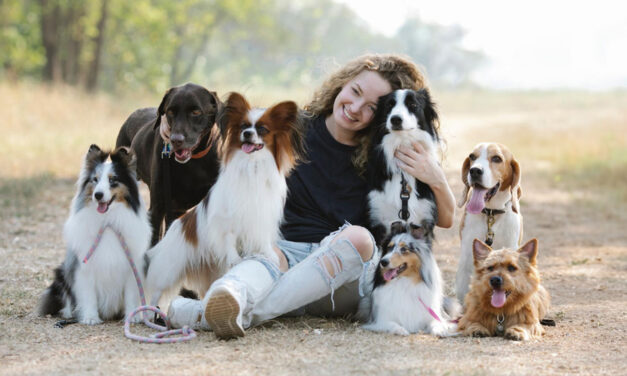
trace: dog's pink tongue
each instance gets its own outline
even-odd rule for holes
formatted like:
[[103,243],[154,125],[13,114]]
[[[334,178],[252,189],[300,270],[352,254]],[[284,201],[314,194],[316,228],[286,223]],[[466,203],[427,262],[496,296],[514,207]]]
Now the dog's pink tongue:
[[108,203],[104,202],[105,203],[98,203],[97,211],[102,214],[103,213],[105,213],[108,209]]
[[256,148],[254,144],[250,143],[246,143],[242,144],[242,150],[246,153],[251,153]]
[[383,276],[385,281],[389,281],[396,277],[397,275],[397,269],[390,269],[385,272]]
[[473,188],[471,197],[466,207],[467,211],[472,214],[476,214],[480,213],[483,209],[485,205],[485,201],[484,200],[487,189],[483,189]]
[[491,305],[496,308],[498,308],[502,307],[505,303],[506,299],[506,295],[504,290],[493,290],[492,296],[491,299]]

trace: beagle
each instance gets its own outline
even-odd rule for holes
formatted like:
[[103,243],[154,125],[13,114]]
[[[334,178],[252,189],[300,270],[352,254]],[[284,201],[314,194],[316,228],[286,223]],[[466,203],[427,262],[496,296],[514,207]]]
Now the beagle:
[[521,175],[519,164],[506,146],[496,143],[479,143],[464,161],[461,176],[465,187],[459,207],[466,206],[460,226],[461,248],[461,255],[456,277],[456,296],[462,305],[469,288],[470,278],[473,272],[473,239],[478,239],[489,245],[494,249],[508,248],[517,249],[522,239],[523,227],[522,217],[519,206],[519,202],[522,192],[520,185]]

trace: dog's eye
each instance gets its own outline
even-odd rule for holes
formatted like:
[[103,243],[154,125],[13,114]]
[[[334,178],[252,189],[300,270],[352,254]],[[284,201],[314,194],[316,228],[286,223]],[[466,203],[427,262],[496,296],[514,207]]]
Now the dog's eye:
[[259,136],[263,136],[269,133],[269,130],[263,126],[259,125],[255,127]]
[[109,179],[109,183],[112,187],[117,186],[117,182],[118,182],[117,178],[113,176],[110,176]]
[[249,127],[249,124],[245,123],[242,123],[240,126],[241,130],[243,130]]
[[486,268],[488,269],[487,270],[491,272],[492,271],[494,270],[494,266],[490,266]]
[[518,269],[516,267],[512,265],[508,265],[508,271],[510,272],[514,272]]
[[502,158],[498,156],[493,156],[491,159],[492,162],[496,163],[500,163],[502,162]]
[[173,116],[174,116],[174,114],[172,110],[168,110],[166,113],[166,115],[170,117]]
[[193,110],[191,113],[192,116],[199,116],[203,113],[199,110]]
[[476,160],[476,156],[474,154],[470,154],[468,158],[472,161]]
[[98,183],[98,177],[93,177],[92,180],[93,183]]
[[410,250],[406,247],[401,247],[400,250],[401,253],[404,254],[408,253],[409,251]]

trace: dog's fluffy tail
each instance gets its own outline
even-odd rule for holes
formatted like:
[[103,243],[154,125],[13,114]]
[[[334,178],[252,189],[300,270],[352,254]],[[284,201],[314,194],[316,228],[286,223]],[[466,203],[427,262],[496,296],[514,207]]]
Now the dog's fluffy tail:
[[462,307],[456,299],[445,296],[442,302],[442,307],[444,312],[450,320],[454,320],[460,317],[462,313]]
[[59,267],[54,270],[55,278],[51,285],[46,289],[39,300],[36,311],[39,316],[51,315],[55,315],[64,308],[64,299],[66,292],[66,285],[63,271],[61,267]]

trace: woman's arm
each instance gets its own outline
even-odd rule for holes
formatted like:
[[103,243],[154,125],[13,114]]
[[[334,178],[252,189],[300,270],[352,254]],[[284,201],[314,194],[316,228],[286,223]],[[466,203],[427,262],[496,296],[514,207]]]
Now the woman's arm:
[[453,221],[455,206],[455,199],[442,168],[430,153],[426,152],[421,144],[414,142],[413,148],[401,147],[395,153],[399,167],[417,179],[430,186],[435,196],[438,213],[438,220],[436,225],[445,228],[451,228]]

